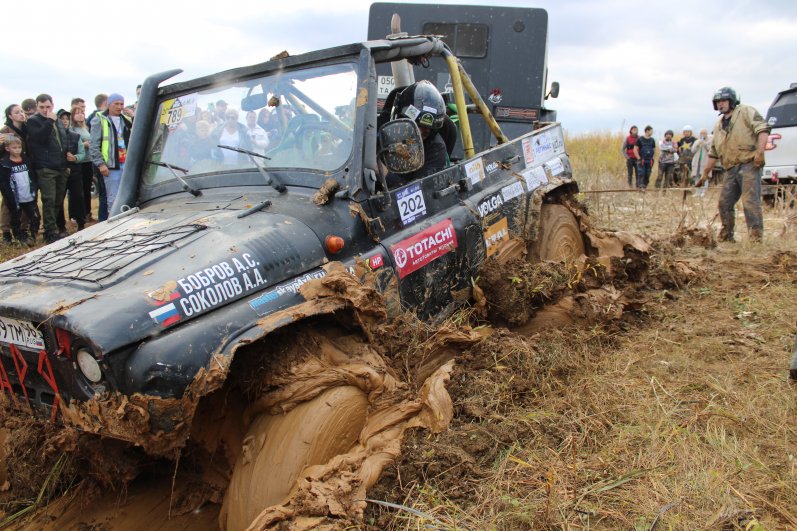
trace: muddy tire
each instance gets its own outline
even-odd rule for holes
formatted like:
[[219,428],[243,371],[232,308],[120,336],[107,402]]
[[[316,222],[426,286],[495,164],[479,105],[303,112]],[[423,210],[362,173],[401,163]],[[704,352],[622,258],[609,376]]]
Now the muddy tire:
[[348,451],[356,442],[366,419],[368,404],[367,396],[357,387],[343,386],[329,389],[314,399],[301,404],[284,415],[261,414],[253,420],[245,437],[242,450],[236,462],[224,500],[219,522],[223,529],[234,530],[245,529],[266,508],[280,503],[288,497],[303,469],[308,466],[326,463],[334,456]]
[[583,237],[579,229],[579,225],[573,213],[565,206],[558,204],[543,204],[541,208],[540,225],[540,232],[534,247],[534,256],[543,261],[550,260],[556,261],[565,260],[573,260],[580,256],[585,251]]

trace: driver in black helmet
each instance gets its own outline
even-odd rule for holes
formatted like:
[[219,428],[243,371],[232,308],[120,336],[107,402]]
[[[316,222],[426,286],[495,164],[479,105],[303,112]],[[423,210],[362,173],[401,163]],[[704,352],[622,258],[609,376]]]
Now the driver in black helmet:
[[386,178],[389,189],[395,188],[442,170],[448,165],[448,155],[446,145],[439,132],[443,125],[446,113],[446,107],[442,96],[435,86],[427,80],[421,80],[407,87],[397,94],[393,108],[392,119],[401,118],[408,118],[412,120],[418,125],[423,139],[424,155],[424,165],[416,171],[404,174],[388,173]]

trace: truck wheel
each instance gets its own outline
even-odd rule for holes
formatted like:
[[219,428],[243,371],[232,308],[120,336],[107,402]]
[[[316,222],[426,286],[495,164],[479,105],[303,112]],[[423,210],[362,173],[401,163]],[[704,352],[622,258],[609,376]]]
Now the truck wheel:
[[574,260],[584,253],[585,249],[582,235],[580,231],[578,222],[572,212],[565,206],[558,204],[543,204],[541,208],[540,231],[535,246],[535,254],[541,261],[550,260],[558,261],[563,260]]
[[368,404],[367,395],[355,386],[342,386],[329,389],[314,399],[307,401],[283,415],[261,414],[253,420],[244,439],[243,448],[236,462],[220,515],[221,528],[231,530],[246,529],[255,518],[267,507],[281,503],[288,497],[302,471],[308,466],[326,463],[334,456],[348,451],[357,441],[366,419]]

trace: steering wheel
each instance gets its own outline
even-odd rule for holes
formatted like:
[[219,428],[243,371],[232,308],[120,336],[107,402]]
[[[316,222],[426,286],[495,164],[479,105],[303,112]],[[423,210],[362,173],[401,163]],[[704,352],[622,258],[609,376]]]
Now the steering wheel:
[[[307,161],[314,161],[334,158],[338,155],[348,156],[351,146],[352,133],[331,122],[308,122],[300,126],[295,133],[296,145],[303,158]],[[345,153],[341,152],[345,149]]]

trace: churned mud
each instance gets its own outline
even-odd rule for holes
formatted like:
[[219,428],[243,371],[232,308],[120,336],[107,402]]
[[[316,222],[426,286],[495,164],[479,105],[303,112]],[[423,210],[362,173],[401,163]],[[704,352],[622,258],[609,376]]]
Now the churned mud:
[[[576,361],[557,363],[555,378],[545,369],[552,365],[538,353],[534,343],[540,331],[574,325],[586,329],[599,322],[625,327],[646,304],[648,289],[679,289],[703,274],[699,264],[673,258],[672,248],[685,243],[715,245],[708,234],[679,235],[675,240],[649,243],[630,233],[602,232],[583,225],[589,254],[571,262],[531,263],[521,256],[489,263],[480,276],[471,309],[433,327],[404,314],[388,322],[383,297],[334,263],[326,277],[307,283],[301,290],[308,303],[290,311],[317,318],[269,336],[268,345],[251,345],[230,365],[228,381],[199,405],[185,448],[176,454],[158,453],[158,442],[139,434],[147,410],[136,399],[103,403],[70,413],[89,427],[93,415],[109,415],[129,424],[130,444],[40,422],[26,421],[6,411],[0,427],[0,520],[12,528],[69,529],[333,529],[368,524],[384,526],[390,513],[369,516],[367,498],[395,499],[400,486],[444,471],[453,478],[484,478],[501,448],[535,426],[516,423],[486,433],[482,422],[577,371]],[[253,353],[256,348],[269,350],[267,367]],[[286,315],[265,317],[264,328],[272,326]],[[435,443],[423,443],[429,433],[438,434]]]

